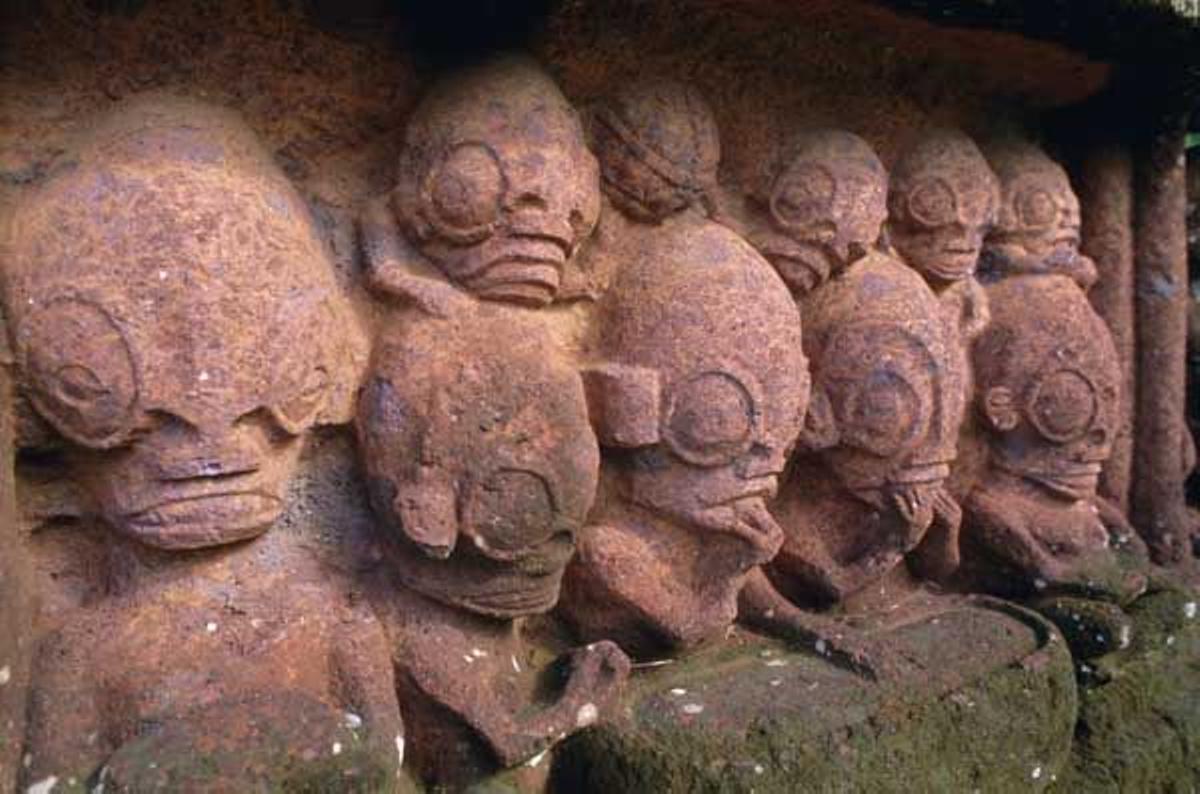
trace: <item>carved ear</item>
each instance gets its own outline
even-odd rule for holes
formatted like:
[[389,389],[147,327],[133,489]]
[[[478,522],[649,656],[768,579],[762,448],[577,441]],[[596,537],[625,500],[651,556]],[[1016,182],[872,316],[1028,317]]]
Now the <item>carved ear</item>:
[[615,364],[603,364],[585,369],[581,373],[586,393],[590,418],[600,443],[606,446],[631,448],[656,444],[660,439],[661,387],[657,371],[646,368]]
[[1019,421],[1019,417],[1015,405],[1015,400],[1011,390],[1006,387],[998,386],[989,389],[982,395],[981,404],[982,413],[991,427],[998,431],[1005,432],[1015,429]]
[[812,392],[802,431],[800,437],[800,444],[811,452],[830,448],[839,444],[840,436],[832,406],[823,388],[815,387]]

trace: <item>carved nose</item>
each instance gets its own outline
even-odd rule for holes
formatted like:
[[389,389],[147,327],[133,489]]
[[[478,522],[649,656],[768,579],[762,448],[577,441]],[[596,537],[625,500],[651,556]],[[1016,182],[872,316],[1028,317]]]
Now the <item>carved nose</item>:
[[782,450],[773,448],[761,443],[754,443],[741,461],[739,468],[739,476],[743,479],[754,479],[778,475],[784,468],[786,460]]
[[252,474],[261,468],[265,440],[260,429],[243,425],[228,425],[222,428],[207,427],[200,429],[178,420],[163,433],[166,437],[161,440],[157,466],[159,478],[164,481],[178,481],[194,479],[216,478]]

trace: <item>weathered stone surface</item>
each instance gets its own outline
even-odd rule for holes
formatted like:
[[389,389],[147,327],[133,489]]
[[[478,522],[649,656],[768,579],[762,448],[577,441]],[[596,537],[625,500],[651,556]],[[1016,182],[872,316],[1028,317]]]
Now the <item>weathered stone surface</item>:
[[911,676],[881,687],[815,658],[748,635],[727,646],[634,678],[624,719],[586,731],[561,747],[553,778],[558,791],[758,792],[811,791],[1043,790],[1068,766],[1076,699],[1070,655],[1049,626],[1030,614],[996,612],[977,607],[945,605],[905,626],[887,629],[888,641],[913,664]]

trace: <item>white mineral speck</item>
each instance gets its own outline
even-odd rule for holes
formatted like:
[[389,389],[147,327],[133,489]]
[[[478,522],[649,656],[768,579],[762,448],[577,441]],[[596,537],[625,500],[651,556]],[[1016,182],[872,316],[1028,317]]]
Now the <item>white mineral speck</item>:
[[769,682],[771,687],[777,687],[782,685],[782,679],[775,678],[777,679],[773,679]]
[[211,634],[216,632],[218,628],[218,623],[211,621],[206,624],[205,628],[206,632]]
[[827,651],[827,645],[825,641],[821,639],[818,639],[815,644],[815,648],[818,654],[825,655]]
[[1032,771],[1031,775],[1034,780],[1040,779],[1043,771],[1041,766],[1036,766]]
[[347,728],[354,730],[359,729],[363,724],[363,719],[357,714],[350,712],[346,712],[344,715],[344,722]]
[[753,770],[756,775],[761,775],[765,773],[765,768],[760,764],[754,764]]
[[1168,635],[1166,639],[1166,644],[1168,647],[1174,645],[1176,639],[1174,635]]
[[517,673],[521,673],[521,668],[517,659],[515,656],[511,656],[511,661],[513,669]]
[[166,280],[168,274],[166,270],[158,270],[158,276],[159,280]]
[[1119,647],[1122,649],[1129,647],[1131,643],[1131,627],[1127,624],[1121,627],[1119,635]]
[[6,665],[0,668],[0,686],[8,684],[11,679],[11,670],[10,666]]
[[469,654],[463,654],[463,657],[462,657],[467,664],[471,664],[475,661],[475,657]]
[[478,658],[486,657],[488,652],[478,648],[472,648],[470,653],[473,657]]
[[538,766],[545,757],[548,751],[548,747],[532,757],[526,762],[528,767],[534,768]]
[[340,742],[334,742],[331,749],[332,755],[336,756],[341,754],[343,748]]
[[27,794],[49,794],[58,782],[58,778],[54,776],[50,776],[29,786],[26,790]]
[[704,709],[703,704],[693,703],[687,703],[682,706],[683,713],[690,715],[696,715],[702,713]]
[[201,371],[198,376],[198,381],[204,382],[208,381],[210,377],[209,373],[206,371]]
[[687,689],[677,687],[670,690],[670,694],[674,696],[682,696],[687,694]]
[[397,753],[398,763],[399,767],[403,765],[405,752],[405,741],[403,737],[398,734],[395,738],[395,745]]
[[1034,584],[1035,588],[1039,590],[1043,590],[1047,587],[1047,583],[1043,579],[1037,578],[1039,579],[1035,579]]
[[592,725],[598,720],[598,709],[594,704],[589,702],[580,707],[576,716],[576,727],[583,728]]
[[780,667],[787,666],[788,662],[782,659],[773,659],[765,663],[767,667]]
[[1197,603],[1193,601],[1189,601],[1184,604],[1183,608],[1184,616],[1188,619],[1195,619],[1197,612]]

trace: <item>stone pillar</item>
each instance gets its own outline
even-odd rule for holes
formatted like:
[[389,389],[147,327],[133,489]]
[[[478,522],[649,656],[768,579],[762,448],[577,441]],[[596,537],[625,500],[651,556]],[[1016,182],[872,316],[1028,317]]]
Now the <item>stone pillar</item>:
[[18,537],[13,469],[13,437],[12,398],[9,381],[10,370],[5,352],[3,320],[0,316],[0,794],[14,791],[23,741],[29,658],[32,650],[31,625],[32,605],[29,594],[27,561],[23,554],[23,544]]
[[1134,442],[1134,420],[1137,402],[1135,320],[1134,306],[1133,161],[1128,148],[1115,142],[1097,141],[1090,145],[1079,161],[1074,176],[1082,210],[1082,251],[1095,261],[1100,278],[1088,295],[1097,313],[1105,320],[1112,334],[1120,360],[1123,388],[1120,424],[1110,457],[1102,473],[1100,492],[1126,512],[1129,506]]
[[1138,414],[1134,449],[1131,517],[1160,563],[1178,561],[1189,545],[1190,517],[1185,504],[1185,444],[1191,443],[1185,421],[1187,305],[1188,286],[1187,265],[1184,118],[1162,123],[1147,140],[1139,153],[1136,168],[1135,246],[1138,377],[1137,400]]

